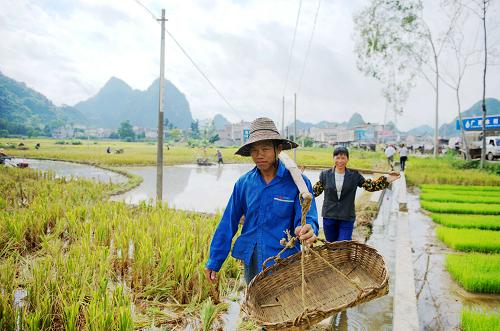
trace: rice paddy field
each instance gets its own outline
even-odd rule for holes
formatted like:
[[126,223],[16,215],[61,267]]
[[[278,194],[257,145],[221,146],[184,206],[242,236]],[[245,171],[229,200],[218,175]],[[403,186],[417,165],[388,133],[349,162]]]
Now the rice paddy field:
[[[456,185],[460,182],[455,182],[455,185],[447,185],[425,184],[421,185],[421,207],[431,212],[431,219],[441,225],[436,228],[437,237],[451,248],[462,253],[449,254],[446,258],[445,267],[456,282],[466,290],[475,293],[500,294],[500,186],[478,186]],[[494,310],[488,310],[478,307],[467,307],[462,310],[461,322],[463,330],[500,330],[500,322],[499,307]]]
[[172,210],[164,206],[141,205],[133,207],[120,203],[107,201],[109,192],[117,188],[113,185],[83,181],[67,181],[55,178],[53,174],[24,169],[1,167],[0,175],[0,330],[125,330],[162,325],[181,325],[191,320],[195,329],[208,329],[218,313],[226,308],[220,300],[233,292],[238,283],[240,266],[230,257],[220,272],[220,285],[218,289],[208,284],[203,275],[204,263],[207,258],[208,246],[219,217]]
[[[69,161],[104,166],[152,165],[156,165],[156,142],[124,142],[112,140],[89,140],[81,140],[74,146],[71,140],[39,139],[14,139],[0,138],[0,147],[4,148],[7,154],[19,157],[52,159]],[[216,147],[212,146],[207,147],[205,151],[200,148],[193,148],[181,143],[164,147],[164,165],[195,163],[197,158],[204,156],[216,161]],[[299,148],[297,155],[297,163],[301,165],[319,167],[327,167],[332,166],[332,148]],[[352,149],[350,153],[350,161],[349,166],[355,168],[385,170],[386,162],[382,152],[367,152]],[[235,155],[237,147],[220,148],[225,163],[240,163],[251,162],[250,158]],[[123,149],[123,153],[117,154],[112,151]],[[34,148],[37,143],[41,143],[41,149]],[[106,153],[107,147],[111,147],[112,153]],[[18,149],[18,143],[23,143],[24,147]]]

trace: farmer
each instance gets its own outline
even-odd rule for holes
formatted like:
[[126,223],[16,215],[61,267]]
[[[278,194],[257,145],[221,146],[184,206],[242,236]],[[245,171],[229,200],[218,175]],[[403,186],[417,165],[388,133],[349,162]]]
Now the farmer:
[[325,194],[322,211],[323,223],[323,228],[326,240],[332,242],[352,239],[352,235],[355,219],[355,198],[357,187],[362,187],[369,192],[385,189],[392,182],[398,179],[400,175],[396,173],[390,173],[387,177],[383,176],[375,180],[365,179],[359,172],[346,168],[349,161],[349,152],[347,148],[341,146],[334,149],[333,156],[334,165],[332,169],[324,170],[320,173],[319,181],[314,186],[314,194],[317,198],[324,190]]
[[224,164],[223,159],[223,157],[221,152],[218,148],[216,154],[218,162],[219,166],[220,164]]
[[395,148],[392,145],[388,145],[386,149],[385,150],[385,154],[387,158],[388,164],[390,166],[391,170],[395,170],[394,169],[393,163],[394,155],[396,152]]
[[400,158],[400,171],[403,172],[405,171],[405,166],[406,162],[408,159],[408,148],[403,144],[402,143],[399,150]]
[[[245,218],[242,230],[233,247],[232,256],[243,261],[244,265],[244,274],[247,284],[261,271],[263,262],[269,257],[277,255],[283,248],[280,244],[280,240],[287,236],[283,233],[287,230],[296,235],[309,246],[315,241],[318,230],[317,213],[314,199],[306,218],[306,224],[301,228],[301,207],[299,199],[299,192],[289,172],[278,158],[280,151],[296,148],[297,144],[281,137],[273,121],[268,118],[257,118],[251,125],[249,140],[235,154],[243,156],[251,156],[256,166],[237,180],[222,218],[213,236],[208,260],[205,266],[205,275],[209,281],[216,282],[217,274],[225,260],[231,248],[232,240],[238,229],[240,219],[244,214]],[[298,241],[294,248],[284,251],[283,258],[301,250]],[[311,182],[303,176],[308,188],[312,192]]]

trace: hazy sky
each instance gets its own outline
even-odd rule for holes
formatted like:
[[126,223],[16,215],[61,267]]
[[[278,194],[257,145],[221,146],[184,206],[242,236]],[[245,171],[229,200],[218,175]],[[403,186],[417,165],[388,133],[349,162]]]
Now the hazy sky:
[[[159,76],[160,25],[134,0],[0,0],[0,71],[42,93],[57,104],[74,104],[95,95],[111,76],[121,78],[134,88],[144,90]],[[263,115],[271,117],[280,125],[282,97],[299,0],[213,0],[178,0],[172,1],[142,0],[158,17],[164,7],[168,21],[166,26],[238,112],[229,109],[167,35],[166,40],[166,75],[188,98],[194,118],[202,119],[221,113],[231,121],[250,120]],[[321,6],[301,89],[298,95],[298,118],[303,121],[345,121],[355,112],[361,113],[366,121],[383,122],[385,105],[378,82],[361,74],[356,67],[356,57],[353,51],[353,27],[352,16],[369,2],[360,0],[322,0]],[[314,0],[303,0],[287,91],[286,123],[293,118],[293,94],[297,87],[318,2]],[[409,129],[418,125],[434,123],[434,96],[432,88],[424,79],[419,79],[402,116],[397,118],[400,128]],[[462,104],[465,109],[481,98],[482,66],[477,64],[466,73],[463,84]],[[456,102],[452,90],[441,84],[440,122],[449,122],[456,114]],[[500,1],[493,1],[489,14],[490,38],[492,45],[500,45]],[[487,96],[500,98],[500,65],[488,67]],[[471,14],[465,33],[469,40],[482,33],[478,28],[479,19]],[[445,22],[438,8],[425,7],[428,22]],[[450,69],[454,58],[444,52],[441,62]],[[423,4],[436,6],[437,0],[426,0]],[[431,25],[438,35],[439,26]],[[395,117],[389,113],[389,121]]]

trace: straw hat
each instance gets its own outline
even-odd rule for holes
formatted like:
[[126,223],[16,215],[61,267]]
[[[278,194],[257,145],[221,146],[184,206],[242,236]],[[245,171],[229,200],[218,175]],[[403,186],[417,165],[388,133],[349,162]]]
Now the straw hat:
[[270,140],[275,140],[282,144],[282,150],[286,150],[293,149],[299,146],[295,143],[282,137],[278,131],[274,122],[268,118],[262,117],[258,118],[251,123],[250,132],[249,140],[234,153],[243,156],[250,156],[250,152],[251,144],[259,141]]

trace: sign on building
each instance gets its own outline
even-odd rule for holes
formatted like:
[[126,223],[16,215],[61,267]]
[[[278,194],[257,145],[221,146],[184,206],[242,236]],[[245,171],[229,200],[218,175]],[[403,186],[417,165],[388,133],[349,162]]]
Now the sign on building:
[[250,129],[243,129],[243,143],[244,143],[249,139],[250,133]]
[[[482,130],[482,121],[483,121],[482,117],[475,117],[471,118],[466,118],[462,120],[463,127],[465,131],[478,131]],[[485,127],[488,131],[488,129],[500,129],[500,115],[492,115],[486,117],[485,122]],[[456,130],[460,130],[459,120],[457,118],[456,125]]]

